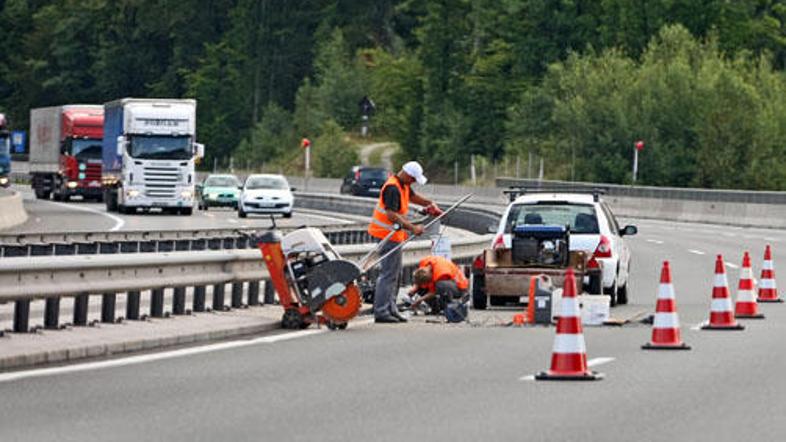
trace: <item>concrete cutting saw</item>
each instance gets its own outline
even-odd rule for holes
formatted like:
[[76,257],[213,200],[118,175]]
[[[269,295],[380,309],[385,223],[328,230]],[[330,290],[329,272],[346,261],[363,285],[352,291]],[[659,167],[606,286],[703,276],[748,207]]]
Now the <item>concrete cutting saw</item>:
[[362,304],[361,293],[355,283],[361,275],[361,270],[356,264],[341,257],[320,230],[313,228],[303,228],[283,236],[277,231],[268,232],[257,238],[257,242],[270,275],[271,281],[283,308],[282,327],[289,329],[299,329],[308,327],[311,323],[326,324],[332,329],[345,329],[348,321],[357,315]]

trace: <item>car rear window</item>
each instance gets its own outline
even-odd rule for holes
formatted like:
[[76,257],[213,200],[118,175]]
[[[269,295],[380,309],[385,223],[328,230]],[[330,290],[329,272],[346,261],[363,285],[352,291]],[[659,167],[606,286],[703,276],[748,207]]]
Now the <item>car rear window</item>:
[[205,186],[222,187],[238,187],[240,184],[236,177],[218,176],[214,176],[208,178],[205,182]]
[[386,180],[388,176],[387,170],[383,169],[362,169],[361,172],[361,179],[372,180]]
[[570,232],[574,234],[599,234],[597,217],[594,206],[590,205],[562,203],[548,203],[546,204],[518,204],[511,207],[505,226],[505,233],[511,233],[513,228],[517,225],[530,224],[556,225],[569,226]]

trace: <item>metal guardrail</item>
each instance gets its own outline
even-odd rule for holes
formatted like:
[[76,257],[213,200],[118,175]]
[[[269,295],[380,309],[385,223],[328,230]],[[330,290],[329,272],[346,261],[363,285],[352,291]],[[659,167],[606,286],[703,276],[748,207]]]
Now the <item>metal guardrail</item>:
[[[44,327],[48,329],[59,329],[59,308],[62,297],[74,297],[73,325],[87,325],[88,307],[92,295],[102,296],[101,322],[116,322],[115,309],[118,293],[126,293],[126,319],[140,319],[140,298],[143,291],[150,291],[150,317],[164,317],[164,290],[173,289],[172,314],[180,315],[189,313],[185,305],[187,288],[193,289],[192,312],[206,311],[207,286],[212,286],[212,309],[236,308],[263,303],[273,303],[275,298],[270,284],[264,284],[264,299],[260,301],[260,282],[266,281],[269,276],[258,250],[235,250],[230,251],[208,251],[199,253],[177,252],[141,255],[34,257],[16,260],[12,259],[0,261],[0,303],[15,302],[13,332],[25,332],[29,330],[30,301],[45,298]],[[490,243],[490,235],[455,240],[452,244],[453,258],[459,262],[468,262]],[[404,267],[402,280],[406,283],[413,267],[424,256],[430,253],[430,241],[416,241],[407,245],[403,252]],[[344,258],[357,260],[368,252],[370,245],[336,246]],[[231,285],[231,301],[229,307],[224,305],[226,285]]]
[[[247,234],[259,230],[251,228],[212,228],[193,230],[91,232],[70,232],[0,235],[0,258],[40,256],[53,256],[130,253],[155,253],[179,251],[194,251],[247,249],[255,246],[248,243]],[[373,239],[366,233],[366,223],[354,223],[320,228],[331,243],[337,245],[370,243]],[[282,228],[283,233],[295,228]]]
[[729,190],[640,186],[579,182],[575,182],[506,178],[499,178],[495,181],[497,186],[503,188],[514,186],[527,186],[535,189],[541,186],[546,186],[550,188],[579,189],[594,189],[601,188],[605,190],[607,196],[613,196],[637,198],[650,198],[695,201],[706,201],[757,204],[786,204],[786,192],[764,191]]

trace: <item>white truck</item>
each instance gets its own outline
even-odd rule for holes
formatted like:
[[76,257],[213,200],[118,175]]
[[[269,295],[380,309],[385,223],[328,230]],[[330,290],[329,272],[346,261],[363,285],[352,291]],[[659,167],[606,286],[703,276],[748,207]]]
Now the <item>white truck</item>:
[[103,173],[104,197],[108,211],[117,211],[121,213],[132,213],[139,209],[148,210],[159,207],[163,212],[191,215],[195,204],[195,162],[204,156],[204,145],[196,143],[196,101],[192,99],[147,99],[125,98],[104,104]]

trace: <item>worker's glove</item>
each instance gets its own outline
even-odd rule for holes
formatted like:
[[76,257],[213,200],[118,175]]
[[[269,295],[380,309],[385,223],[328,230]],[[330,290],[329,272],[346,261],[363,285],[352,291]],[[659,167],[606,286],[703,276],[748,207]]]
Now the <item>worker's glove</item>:
[[428,214],[434,217],[441,216],[444,212],[435,204],[437,203],[433,203],[427,207],[426,210]]

